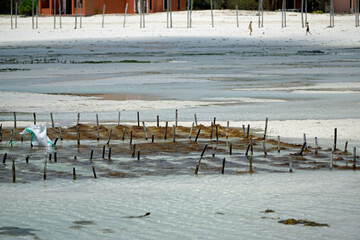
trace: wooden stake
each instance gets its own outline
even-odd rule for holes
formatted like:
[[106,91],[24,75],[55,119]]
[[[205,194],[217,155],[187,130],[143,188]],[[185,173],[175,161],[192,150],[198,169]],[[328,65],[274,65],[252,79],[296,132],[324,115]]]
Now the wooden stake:
[[210,139],[212,139],[213,135],[213,122],[211,122],[211,126]]
[[96,114],[96,118],[97,128],[97,141],[99,141],[99,130],[100,132],[99,125],[99,121],[98,114]]
[[232,143],[230,143],[229,148],[229,155],[232,155]]
[[14,128],[18,127],[17,126],[16,116],[16,112],[12,113],[14,114]]
[[77,179],[76,175],[76,171],[74,166],[73,169],[73,180],[76,180]]
[[202,160],[204,154],[207,147],[207,143],[204,148],[198,161],[195,169],[195,174],[198,174],[198,172],[201,160]]
[[303,154],[304,149],[305,151],[306,146],[306,142],[304,142],[300,151],[299,154],[301,157]]
[[57,137],[54,142],[54,146],[56,146],[58,139]]
[[109,134],[108,140],[106,145],[109,145],[111,139],[112,133],[112,129],[111,127]]
[[45,181],[47,177],[47,163],[45,160],[44,166],[43,177],[44,182]]
[[210,0],[211,12],[212,26],[214,29],[214,25],[213,12],[213,7],[212,0]]
[[176,126],[174,123],[173,128],[173,142],[177,141],[176,140]]
[[137,154],[137,161],[140,161],[140,151],[138,151]]
[[139,112],[137,112],[137,122],[139,128],[140,126],[140,121]]
[[247,138],[249,138],[250,130],[250,124],[248,124],[247,131]]
[[356,147],[354,147],[353,152],[353,169],[356,170],[356,157],[357,159],[356,152]]
[[344,152],[347,152],[348,141],[346,141],[345,146]]
[[15,161],[13,157],[12,159],[12,171],[13,183],[17,182],[16,181],[16,176]]
[[118,112],[118,124],[117,124],[119,127],[120,123],[120,112]]
[[337,147],[337,128],[335,128],[334,131],[334,151],[336,151]]
[[239,18],[238,15],[239,17],[238,12],[238,5],[236,5],[236,17],[237,27],[239,27]]
[[124,126],[123,130],[122,141],[126,140],[125,139],[126,128]]
[[90,156],[90,163],[92,161],[93,157],[94,150],[92,148]]
[[266,158],[267,155],[266,146],[266,142],[267,141],[263,140],[263,147],[264,155]]
[[216,140],[217,142],[219,138],[218,131],[218,125],[216,125]]
[[280,140],[280,136],[278,136],[278,152],[279,154],[281,149],[280,146],[280,142],[281,144]]
[[49,162],[51,162],[52,156],[52,154],[49,154]]
[[195,113],[194,116],[195,125],[198,126],[197,117]]
[[111,147],[109,147],[108,158],[108,160],[111,160]]
[[268,118],[266,117],[265,125],[264,136],[263,140],[266,140],[267,131],[268,123]]
[[252,173],[253,171],[252,167],[253,155],[253,151],[252,147],[253,148],[252,144],[252,140],[250,137],[250,150],[251,148],[250,152],[249,167],[249,172]]
[[62,142],[63,138],[61,127],[57,128],[59,129],[60,139]]
[[229,135],[229,121],[227,121],[226,135],[226,139],[228,139]]
[[304,132],[303,137],[304,142],[305,146],[305,149],[307,149],[307,142],[306,135]]
[[33,113],[34,123],[35,126],[36,124],[36,113]]
[[196,143],[199,136],[201,129],[202,128],[199,128],[195,139],[195,141]]
[[78,126],[77,131],[77,143],[79,147],[80,145],[80,129]]
[[193,122],[191,127],[189,135],[189,139],[191,140],[193,130],[194,126],[194,122]]
[[30,155],[26,156],[26,164],[30,163],[29,162],[29,157],[31,156],[28,156]]
[[318,148],[319,148],[318,144],[318,140],[316,136],[315,139],[315,154],[319,153],[318,152]]
[[52,126],[53,129],[54,127],[54,122],[53,117],[53,113],[50,113],[51,120]]
[[142,122],[145,136],[145,139],[147,142],[148,138],[146,128],[144,120],[143,122]]
[[159,127],[159,115],[157,115],[157,127]]
[[54,161],[56,164],[57,160],[57,152],[55,150],[54,155]]
[[135,157],[136,149],[136,144],[133,144],[132,147],[132,157],[134,158]]
[[0,142],[2,142],[2,124],[0,124]]
[[102,23],[102,28],[104,28],[104,24],[105,12],[105,3],[103,6],[103,10]]
[[80,122],[80,113],[78,113],[77,116],[77,126],[79,126]]
[[168,121],[166,121],[165,129],[165,133],[164,138],[166,141],[167,137],[167,131],[168,125]]
[[93,174],[94,178],[97,178],[95,168],[95,166],[92,166]]
[[152,137],[152,143],[154,143],[154,139],[155,139],[153,134]]
[[133,132],[133,130],[131,128],[130,135],[130,146],[132,144]]
[[124,18],[123,26],[125,29],[126,23],[126,18],[128,7],[128,3],[126,3],[125,11]]
[[105,157],[105,145],[103,147],[102,156],[103,160]]
[[222,168],[222,172],[220,173],[224,174],[225,164],[226,158],[223,158]]
[[245,125],[242,125],[243,133],[243,138],[247,137],[246,136],[246,134],[245,131],[246,133],[245,129]]
[[175,115],[175,125],[177,128],[178,124],[178,111],[176,108]]
[[289,172],[293,172],[292,167],[292,159],[290,156],[289,163]]

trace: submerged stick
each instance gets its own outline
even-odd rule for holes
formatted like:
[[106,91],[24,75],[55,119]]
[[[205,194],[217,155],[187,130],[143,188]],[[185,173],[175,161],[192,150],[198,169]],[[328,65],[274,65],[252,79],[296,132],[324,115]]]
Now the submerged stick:
[[222,168],[222,172],[220,173],[224,174],[225,164],[226,158],[223,158]]
[[206,144],[204,148],[198,161],[195,169],[195,174],[198,174],[198,172],[201,160],[202,160],[203,156],[208,145]]

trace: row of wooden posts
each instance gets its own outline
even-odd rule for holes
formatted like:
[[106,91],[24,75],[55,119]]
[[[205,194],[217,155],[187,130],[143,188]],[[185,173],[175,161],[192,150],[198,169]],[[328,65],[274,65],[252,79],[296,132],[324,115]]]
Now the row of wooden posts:
[[[145,14],[148,8],[148,2],[146,1],[140,1],[139,13],[140,19],[140,28],[145,28]],[[307,19],[307,0],[301,0],[301,20],[302,28],[306,27]],[[34,6],[34,0],[32,2],[32,29],[38,28],[38,14],[39,16],[38,6]],[[187,28],[192,28],[192,18],[193,0],[187,0]],[[82,28],[82,4],[78,0],[76,1],[75,20],[75,25],[74,29],[78,29],[78,10],[80,7],[80,18],[79,27]],[[260,28],[264,26],[263,0],[259,0],[258,9],[258,27]],[[172,14],[171,1],[167,0],[167,28],[173,28],[172,18]],[[286,0],[282,0],[282,11],[281,20],[282,28],[287,27],[286,18]],[[335,22],[334,5],[333,0],[330,0],[330,11],[329,9],[330,17],[330,27],[335,27]],[[355,27],[359,27],[359,0],[354,0]],[[210,0],[211,18],[212,27],[214,27],[213,2],[214,1]],[[13,0],[11,0],[11,29],[14,29],[13,18]],[[102,20],[102,29],[105,25],[105,12],[106,6],[104,3],[103,7]],[[126,4],[123,23],[124,28],[126,24],[126,18],[128,7],[128,2]],[[61,10],[61,4],[59,4],[59,27],[62,28]],[[237,27],[239,27],[238,6],[236,4],[236,21]],[[17,26],[17,1],[15,4],[15,29]],[[54,29],[56,29],[56,8],[54,8]],[[56,6],[56,0],[52,0],[54,1],[53,5]],[[36,26],[34,19],[36,16]],[[304,18],[304,13],[305,15],[305,21]]]

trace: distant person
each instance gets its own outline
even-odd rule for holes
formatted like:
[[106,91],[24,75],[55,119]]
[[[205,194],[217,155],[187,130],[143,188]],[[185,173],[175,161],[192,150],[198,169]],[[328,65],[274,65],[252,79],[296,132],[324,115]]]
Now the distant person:
[[250,32],[249,36],[250,35],[252,35],[252,21],[250,21],[248,28]]
[[309,29],[309,24],[310,23],[306,22],[306,35],[309,33],[311,36],[311,33]]

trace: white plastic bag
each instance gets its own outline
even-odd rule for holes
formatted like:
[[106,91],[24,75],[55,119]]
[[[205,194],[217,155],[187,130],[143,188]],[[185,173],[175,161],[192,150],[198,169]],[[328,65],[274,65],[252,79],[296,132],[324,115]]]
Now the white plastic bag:
[[33,125],[28,127],[22,132],[20,134],[30,133],[31,135],[31,142],[33,146],[54,146],[53,142],[47,137],[47,133],[46,126],[42,125]]

